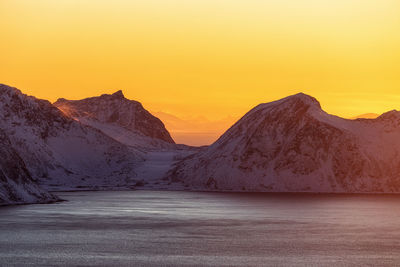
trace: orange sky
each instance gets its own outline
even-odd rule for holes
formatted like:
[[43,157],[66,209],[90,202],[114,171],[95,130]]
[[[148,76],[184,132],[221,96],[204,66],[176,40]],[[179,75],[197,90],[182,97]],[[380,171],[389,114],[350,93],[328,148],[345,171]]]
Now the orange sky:
[[400,107],[400,0],[168,0],[56,0],[0,0],[0,59],[0,82],[17,87],[30,94],[53,101],[60,97],[76,99],[113,92],[117,89],[123,89],[126,96],[142,102],[146,108],[154,112],[161,111],[182,117],[193,116],[204,116],[212,120],[218,120],[229,116],[238,117],[260,102],[267,102],[301,91],[315,96],[328,112],[347,117],[369,112],[378,113]]

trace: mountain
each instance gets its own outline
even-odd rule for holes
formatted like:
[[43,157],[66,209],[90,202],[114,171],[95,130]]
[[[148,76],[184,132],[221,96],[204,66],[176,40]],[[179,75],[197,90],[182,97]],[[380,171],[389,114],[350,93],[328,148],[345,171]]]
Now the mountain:
[[58,200],[59,199],[38,186],[32,178],[24,163],[12,146],[10,141],[4,132],[0,130],[0,185],[0,205],[35,203],[50,203]]
[[294,192],[400,192],[400,111],[390,111],[374,119],[364,119],[350,120],[330,115],[323,111],[318,101],[312,97],[301,93],[273,102],[259,105],[251,110],[210,146],[178,162],[164,179],[171,182],[182,183],[187,187],[197,190]]
[[161,120],[154,116],[144,109],[141,103],[125,98],[121,90],[111,94],[104,94],[100,96],[88,98],[80,100],[72,100],[60,99],[55,102],[54,106],[58,107],[66,116],[82,124],[100,131],[104,134],[124,145],[141,151],[142,161],[135,164],[134,172],[135,170],[134,186],[137,187],[151,189],[179,189],[180,186],[174,185],[172,188],[170,183],[165,183],[161,179],[177,160],[195,152],[197,149],[184,145],[177,145],[171,137]]
[[374,119],[380,116],[379,114],[373,113],[367,113],[363,114],[350,118],[351,119]]
[[175,144],[172,138],[162,122],[157,118],[144,109],[141,103],[125,98],[121,90],[111,94],[106,94],[96,97],[92,97],[80,100],[67,100],[62,98],[57,100],[54,104],[68,116],[86,125],[96,128],[120,142],[130,146],[146,148],[152,148],[171,147],[171,144]]
[[98,130],[84,125],[77,121],[66,116],[56,107],[46,100],[41,100],[24,94],[17,89],[4,85],[0,85],[0,128],[8,137],[12,146],[21,158],[33,179],[46,188],[53,190],[86,189],[97,189],[119,187],[128,187],[136,183],[135,167],[143,161],[142,153],[132,148],[129,148],[104,134]]

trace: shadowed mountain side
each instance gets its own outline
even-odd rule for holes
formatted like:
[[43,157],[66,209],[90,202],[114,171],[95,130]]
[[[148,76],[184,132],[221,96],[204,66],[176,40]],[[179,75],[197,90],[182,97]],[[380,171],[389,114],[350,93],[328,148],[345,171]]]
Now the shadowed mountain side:
[[38,186],[32,178],[23,161],[12,146],[10,141],[4,132],[0,129],[0,204],[1,205],[36,203],[50,203],[58,200],[58,198]]

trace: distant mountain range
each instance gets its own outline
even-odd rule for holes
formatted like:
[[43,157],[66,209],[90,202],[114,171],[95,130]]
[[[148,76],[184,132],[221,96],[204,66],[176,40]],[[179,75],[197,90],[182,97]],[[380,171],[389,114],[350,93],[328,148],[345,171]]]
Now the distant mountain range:
[[218,122],[209,122],[200,118],[196,124],[193,120],[183,120],[164,113],[153,113],[167,121],[167,128],[162,121],[144,109],[139,102],[126,99],[121,91],[80,100],[60,99],[53,104],[24,94],[15,88],[0,84],[0,168],[0,204],[45,203],[59,200],[49,191],[70,190],[104,190],[146,188],[186,190],[292,192],[354,192],[383,193],[400,192],[400,112],[391,111],[371,119],[365,119],[376,115],[368,114],[359,118],[345,119],[325,113],[316,99],[301,93],[274,102],[258,105],[233,125],[212,145],[199,148],[176,144],[167,129],[174,124],[174,129],[190,127],[201,132],[214,124],[221,132],[231,118]]
[[380,116],[379,114],[373,113],[364,113],[366,114],[357,115],[359,116],[352,117],[349,119],[374,119]]
[[180,118],[171,114],[163,112],[151,112],[163,121],[166,127],[174,138],[177,143],[185,144],[189,145],[198,146],[208,145],[211,144],[221,136],[238,118],[232,116],[217,120],[210,120],[206,118],[202,117],[186,118]]

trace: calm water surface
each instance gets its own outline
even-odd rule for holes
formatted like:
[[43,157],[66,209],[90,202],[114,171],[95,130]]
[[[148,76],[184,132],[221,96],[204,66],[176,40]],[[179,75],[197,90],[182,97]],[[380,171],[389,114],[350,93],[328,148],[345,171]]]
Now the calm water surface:
[[132,191],[128,192],[71,192],[58,194],[63,198],[70,201],[51,205],[31,205],[0,208],[0,266],[7,266],[146,266],[253,266],[284,265],[316,266],[333,265],[337,266],[354,265],[367,266],[400,265],[400,196],[272,194],[218,193],[155,191]]

